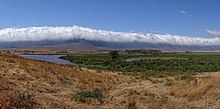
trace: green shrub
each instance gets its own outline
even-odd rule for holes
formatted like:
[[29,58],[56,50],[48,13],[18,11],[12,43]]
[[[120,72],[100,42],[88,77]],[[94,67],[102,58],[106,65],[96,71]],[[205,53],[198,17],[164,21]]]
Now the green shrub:
[[196,78],[191,75],[183,75],[179,78],[182,80],[185,80],[190,81],[195,79]]
[[101,90],[97,89],[93,91],[87,90],[81,91],[75,94],[74,97],[75,100],[80,102],[83,103],[84,103],[91,100],[91,99],[95,99],[99,101],[101,103],[103,103],[104,95]]
[[112,58],[113,60],[118,59],[119,59],[119,52],[114,50],[115,51],[110,51],[109,54]]
[[[125,72],[142,72],[143,74],[139,76],[141,76],[145,77],[152,76],[163,77],[167,75],[167,72],[172,75],[179,74],[186,74],[184,73],[190,74],[188,73],[193,74],[201,72],[208,72],[219,71],[220,69],[220,55],[197,54],[195,53],[191,54],[171,53],[162,53],[159,55],[130,55],[120,54],[120,58],[117,51],[113,51],[109,54],[90,54],[83,56],[65,56],[60,58],[65,59],[75,63],[79,66],[82,67],[97,69],[104,70],[116,71]],[[141,61],[133,62],[126,62],[125,60],[131,58],[139,58],[143,59]],[[185,78],[184,76],[183,79]]]
[[37,101],[35,99],[35,95],[33,94],[28,93],[30,92],[15,92],[14,95],[10,96],[9,98],[9,102],[10,108],[14,108],[15,107],[17,109],[32,109],[36,108],[37,104]]

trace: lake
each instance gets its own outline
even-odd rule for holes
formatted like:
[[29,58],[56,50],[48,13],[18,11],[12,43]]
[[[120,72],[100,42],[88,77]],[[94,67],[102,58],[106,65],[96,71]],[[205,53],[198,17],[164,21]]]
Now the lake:
[[28,55],[22,54],[20,55],[19,56],[30,59],[34,60],[38,60],[43,61],[52,62],[62,64],[74,65],[74,64],[66,60],[60,59],[59,58],[59,57],[64,56],[66,55]]

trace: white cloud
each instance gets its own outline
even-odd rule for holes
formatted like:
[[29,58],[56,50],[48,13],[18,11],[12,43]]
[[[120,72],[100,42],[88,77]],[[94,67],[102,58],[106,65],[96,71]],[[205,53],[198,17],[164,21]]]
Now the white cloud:
[[212,35],[216,35],[219,36],[220,35],[220,31],[219,31],[212,29],[206,29],[206,32]]
[[188,12],[184,10],[183,10],[178,13],[182,14],[188,14]]
[[216,37],[217,38],[210,38],[192,37],[176,35],[164,34],[143,33],[120,32],[107,31],[103,30],[99,30],[81,27],[77,26],[72,26],[74,27],[38,27],[18,28],[8,28],[0,30],[0,42],[4,42],[25,41],[31,41],[52,40],[61,40],[78,39],[82,39],[98,41],[102,41],[123,42],[137,42],[156,43],[161,43],[179,45],[220,45],[220,39]]
[[182,10],[178,12],[181,14],[189,17],[193,17],[192,16],[191,14],[188,14],[190,13],[184,10]]

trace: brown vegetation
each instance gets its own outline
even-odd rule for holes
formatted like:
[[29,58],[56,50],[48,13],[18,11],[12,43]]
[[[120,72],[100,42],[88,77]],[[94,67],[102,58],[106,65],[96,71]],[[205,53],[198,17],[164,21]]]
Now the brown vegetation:
[[[0,108],[6,109],[17,108],[32,108],[61,109],[59,108],[66,109],[184,109],[197,108],[201,109],[214,108],[218,109],[220,105],[220,73],[213,73],[196,75],[194,79],[181,80],[180,77],[152,78],[145,80],[139,79],[133,76],[129,76],[103,71],[98,71],[79,68],[51,63],[36,61],[34,61],[11,55],[0,55]],[[79,92],[81,97],[90,96],[89,101],[81,102],[74,100],[74,97]],[[99,94],[104,94],[103,102],[99,103]],[[91,91],[93,95],[85,95],[91,93],[80,93],[83,91]],[[98,93],[94,92],[98,89]]]

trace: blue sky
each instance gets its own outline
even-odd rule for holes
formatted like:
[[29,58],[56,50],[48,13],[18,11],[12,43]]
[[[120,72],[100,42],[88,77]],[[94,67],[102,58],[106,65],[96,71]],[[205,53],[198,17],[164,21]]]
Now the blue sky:
[[218,33],[220,29],[220,0],[0,0],[0,28],[19,27],[42,26],[71,26],[75,25],[92,28],[99,29],[116,31],[135,32],[149,32],[163,34],[167,33],[172,34],[192,36],[201,37],[215,37],[219,35],[208,34],[207,29],[210,29],[212,34],[213,30]]

